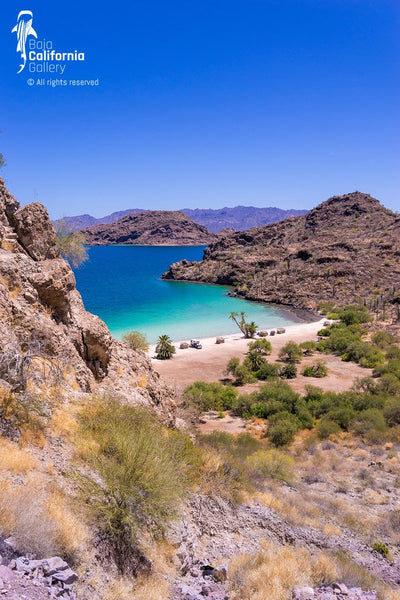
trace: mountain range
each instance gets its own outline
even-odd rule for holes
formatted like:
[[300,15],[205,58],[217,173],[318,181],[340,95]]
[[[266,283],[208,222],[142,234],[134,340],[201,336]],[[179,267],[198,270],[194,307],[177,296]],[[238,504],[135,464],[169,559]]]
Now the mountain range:
[[[205,226],[210,232],[217,233],[223,229],[230,228],[240,231],[256,226],[260,226],[271,223],[283,220],[289,217],[305,214],[307,210],[296,210],[292,209],[286,210],[274,207],[259,208],[255,207],[237,206],[235,207],[226,207],[219,209],[190,209],[186,208],[180,209],[180,211],[201,225]],[[76,231],[97,225],[113,223],[128,215],[146,211],[147,209],[135,208],[115,212],[100,218],[96,218],[88,214],[66,217],[62,219],[70,230]],[[53,222],[56,226],[60,219]]]

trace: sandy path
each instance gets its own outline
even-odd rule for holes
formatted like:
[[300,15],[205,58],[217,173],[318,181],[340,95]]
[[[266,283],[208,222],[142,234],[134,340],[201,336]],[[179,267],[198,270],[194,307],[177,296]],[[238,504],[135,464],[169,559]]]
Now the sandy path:
[[[248,341],[240,333],[224,336],[225,344],[215,344],[215,338],[206,338],[201,340],[203,347],[200,351],[192,348],[184,350],[179,349],[179,342],[174,343],[177,349],[176,353],[171,360],[161,361],[152,358],[153,366],[168,383],[175,389],[178,394],[188,385],[195,381],[200,380],[212,382],[224,379],[227,362],[234,356],[243,359],[247,351]],[[296,379],[289,382],[296,391],[304,392],[305,385],[310,384],[317,385],[325,390],[342,391],[349,389],[352,385],[355,378],[369,376],[372,370],[362,368],[354,363],[345,363],[339,357],[318,355],[304,359],[299,368],[299,375]],[[268,337],[273,349],[269,361],[274,362],[278,357],[279,350],[290,340],[300,343],[309,340],[317,341],[317,333],[323,326],[325,319],[312,323],[302,323],[286,327],[286,333]],[[329,371],[328,377],[321,379],[303,377],[300,373],[305,366],[313,362],[317,358],[322,358],[326,361]],[[242,386],[241,391],[246,392],[259,388],[259,384]],[[149,356],[153,358],[155,348],[154,344],[149,350]]]

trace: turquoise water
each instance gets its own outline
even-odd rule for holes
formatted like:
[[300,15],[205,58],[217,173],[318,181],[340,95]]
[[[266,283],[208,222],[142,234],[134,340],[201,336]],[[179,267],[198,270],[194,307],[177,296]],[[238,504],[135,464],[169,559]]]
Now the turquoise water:
[[200,338],[237,332],[237,327],[228,317],[231,312],[245,312],[249,320],[254,320],[260,328],[282,326],[301,321],[296,316],[272,306],[264,305],[227,296],[228,287],[159,280],[160,276],[172,263],[184,259],[201,260],[204,247],[156,247],[134,246],[89,247],[89,260],[76,270],[77,287],[83,298],[86,309],[103,319],[115,337],[119,338],[126,332],[137,330],[145,334],[150,343],[154,343],[159,335],[168,334],[174,341],[189,338]]

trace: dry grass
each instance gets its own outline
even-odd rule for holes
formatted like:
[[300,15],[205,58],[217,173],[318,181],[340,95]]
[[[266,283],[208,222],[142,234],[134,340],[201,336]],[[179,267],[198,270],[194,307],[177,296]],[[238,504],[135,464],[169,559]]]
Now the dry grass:
[[17,447],[15,444],[3,438],[0,438],[0,471],[7,471],[14,475],[23,475],[36,468],[37,466],[37,461],[26,451]]
[[90,535],[88,530],[85,526],[81,515],[74,513],[68,501],[62,495],[59,491],[53,491],[47,499],[45,508],[48,515],[56,525],[56,542],[59,548],[62,550],[63,554],[73,558],[84,548],[90,539]]
[[336,567],[334,562],[326,555],[321,554],[313,559],[308,551],[304,548],[278,547],[265,543],[263,551],[255,554],[240,554],[230,562],[230,576],[233,600],[281,600],[291,600],[293,588],[300,585],[316,585],[329,582],[336,578]]

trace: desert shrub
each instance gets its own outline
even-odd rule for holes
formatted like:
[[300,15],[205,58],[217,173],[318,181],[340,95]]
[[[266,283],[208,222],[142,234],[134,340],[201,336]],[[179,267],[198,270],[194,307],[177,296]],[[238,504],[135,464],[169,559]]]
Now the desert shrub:
[[328,374],[328,370],[325,362],[321,360],[317,361],[311,365],[306,367],[303,371],[303,375],[308,377],[312,377],[321,378],[326,377]]
[[327,414],[327,419],[333,421],[339,425],[343,429],[347,431],[356,414],[355,410],[350,406],[339,406],[330,410]]
[[137,331],[132,331],[123,335],[122,338],[132,349],[137,350],[141,350],[147,352],[149,348],[149,344],[148,343],[145,335]]
[[386,424],[385,419],[381,410],[374,408],[370,408],[363,411],[359,412],[355,418],[353,423],[352,428],[356,434],[362,435],[367,434],[374,431],[379,432],[383,432],[386,428]]
[[236,369],[235,378],[235,383],[238,385],[243,385],[247,383],[256,383],[256,378],[252,371],[250,366],[244,362],[244,363]]
[[333,304],[328,301],[320,301],[317,306],[317,309],[324,315],[334,310],[335,310],[335,308]]
[[82,458],[90,465],[94,475],[77,474],[76,479],[81,494],[93,519],[93,523],[107,543],[116,564],[121,572],[137,569],[137,532],[144,527],[149,532],[156,533],[163,530],[167,520],[176,515],[178,506],[200,465],[200,457],[189,438],[183,433],[169,431],[160,425],[154,415],[136,407],[120,405],[115,399],[105,398],[95,400],[92,405],[85,407],[80,416],[79,438]]
[[299,362],[303,359],[303,352],[299,345],[292,341],[289,341],[283,346],[279,352],[279,357],[282,361],[290,363]]
[[245,418],[250,418],[252,415],[252,408],[255,402],[253,394],[242,394],[236,398],[233,402],[232,407],[232,412],[235,416],[239,416]]
[[231,375],[236,376],[236,372],[238,368],[240,365],[240,359],[237,357],[233,357],[228,361],[227,366],[225,372],[227,375]]
[[379,331],[374,333],[371,337],[372,342],[381,349],[386,349],[387,347],[392,345],[396,343],[396,337],[389,333],[390,332],[383,331]]
[[189,402],[194,405],[202,412],[209,410],[214,410],[218,411],[231,409],[234,402],[238,395],[236,390],[231,386],[224,386],[220,383],[209,383],[201,381],[196,381],[185,389],[184,394],[184,398]]
[[57,246],[62,256],[71,263],[74,267],[78,267],[87,260],[88,256],[85,244],[85,236],[83,232],[79,231],[72,231],[66,219],[60,219],[55,227],[56,235],[56,240]]
[[392,398],[394,399],[389,399],[386,403],[384,407],[383,413],[387,423],[391,427],[393,427],[400,424],[400,398]]
[[386,351],[386,358],[389,360],[393,360],[400,359],[400,347],[398,346],[390,346]]
[[264,362],[260,368],[255,374],[258,380],[265,380],[277,378],[279,375],[279,366],[275,364],[267,363],[265,360]]
[[331,420],[327,418],[323,418],[317,425],[316,429],[318,437],[322,439],[327,439],[332,435],[340,433],[342,431],[340,426],[336,422]]
[[306,356],[312,356],[316,350],[317,349],[317,345],[315,342],[311,341],[305,341],[300,344],[300,348],[303,350],[303,354]]
[[29,441],[41,446],[45,443],[44,435],[50,419],[52,407],[52,402],[48,401],[41,397],[24,393],[18,394],[10,394],[0,398],[0,416],[3,420],[8,421],[11,426],[20,431],[22,442]]
[[247,365],[248,365],[250,370],[254,372],[258,371],[262,366],[266,364],[266,361],[263,354],[256,348],[249,351],[245,360]]
[[272,346],[269,340],[262,338],[263,339],[256,340],[248,343],[248,345],[249,351],[253,350],[257,350],[258,351],[265,356],[271,354],[272,350]]
[[372,547],[372,549],[380,554],[385,558],[388,558],[389,554],[389,550],[388,546],[384,543],[380,542],[375,542]]
[[352,325],[357,324],[366,323],[371,321],[371,317],[367,311],[364,306],[351,306],[341,309],[337,309],[336,311],[338,314],[340,319],[344,324],[348,325]]
[[292,379],[296,378],[297,374],[297,368],[295,363],[293,362],[289,362],[278,369],[279,377],[283,379]]
[[256,472],[260,473],[267,478],[279,480],[288,483],[292,482],[294,478],[294,460],[285,453],[275,449],[269,450],[259,450],[248,457],[247,460],[249,464]]
[[287,412],[280,412],[282,413],[277,413],[270,418],[268,429],[268,438],[274,446],[279,447],[290,444],[294,439],[294,437],[299,428],[299,423],[295,416]]
[[349,328],[339,327],[333,329],[333,325],[330,329],[330,335],[320,342],[319,341],[318,347],[322,352],[333,353],[342,356],[347,350],[351,344],[360,342],[361,340],[360,335],[349,330]]
[[390,395],[391,396],[398,396],[400,393],[400,380],[392,373],[385,373],[381,378],[376,388],[376,393],[382,392]]

